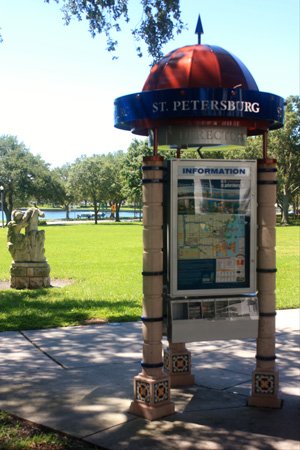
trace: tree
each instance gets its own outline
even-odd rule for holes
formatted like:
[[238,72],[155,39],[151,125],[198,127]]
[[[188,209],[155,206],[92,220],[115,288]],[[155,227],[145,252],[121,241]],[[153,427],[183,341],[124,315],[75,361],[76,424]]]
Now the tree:
[[116,206],[116,221],[119,221],[119,210],[127,195],[123,191],[123,180],[121,176],[121,169],[123,165],[124,155],[121,151],[114,154],[110,153],[106,155],[95,155],[90,157],[83,156],[74,163],[70,170],[68,185],[68,189],[73,192],[74,198],[78,201],[90,201],[93,206],[96,225],[98,222],[98,215],[100,211],[100,207],[103,203]]
[[[181,21],[180,0],[141,0],[142,14],[141,20],[131,31],[133,37],[137,44],[136,50],[139,56],[142,56],[142,50],[139,42],[144,41],[147,47],[148,53],[155,60],[162,58],[162,46],[174,37],[174,32],[179,33],[183,30],[184,26],[183,22]],[[121,24],[122,19],[127,25],[130,20],[129,16],[128,7],[131,0],[53,0],[57,3],[62,3],[62,10],[65,23],[67,26],[74,17],[81,21],[83,17],[88,21],[90,34],[94,37],[98,34],[105,33],[107,45],[107,50],[111,52],[115,52],[117,47],[118,41],[115,34],[122,31]],[[43,0],[48,3],[51,0]]]
[[74,198],[78,201],[89,201],[92,203],[94,211],[94,216],[95,224],[98,224],[98,214],[100,210],[100,204],[104,201],[105,193],[103,190],[103,175],[102,171],[103,167],[103,156],[99,155],[95,155],[91,157],[83,156],[75,161],[70,170],[68,182],[68,190],[73,192]]
[[128,149],[124,162],[122,170],[121,175],[123,179],[123,191],[125,196],[132,202],[140,208],[142,204],[142,165],[143,157],[152,154],[152,150],[147,146],[147,140],[141,141],[134,139],[131,143]]
[[104,200],[112,206],[114,205],[116,214],[115,219],[118,223],[120,221],[119,214],[121,205],[125,201],[126,197],[126,193],[123,188],[123,179],[121,173],[124,162],[125,157],[124,152],[120,151],[115,153],[110,153],[104,156],[102,160],[103,165],[102,170],[102,188],[105,195]]
[[277,159],[278,165],[278,204],[282,211],[282,224],[288,224],[289,220],[288,214],[290,205],[293,204],[300,191],[300,96],[291,96],[286,99],[285,121],[283,128],[270,133],[269,146],[269,155]]
[[19,143],[16,137],[12,136],[0,136],[0,185],[3,186],[3,210],[5,214],[7,223],[11,218],[12,210],[17,207],[23,207],[27,205],[29,201],[33,201],[42,202],[53,199],[55,186],[49,167],[39,156],[35,156],[27,149],[23,143]]
[[65,209],[66,213],[66,219],[69,220],[70,208],[75,199],[72,189],[70,185],[69,180],[71,168],[71,164],[66,164],[61,167],[56,168],[52,170],[52,175],[55,182],[56,187],[55,194],[55,204],[59,204]]

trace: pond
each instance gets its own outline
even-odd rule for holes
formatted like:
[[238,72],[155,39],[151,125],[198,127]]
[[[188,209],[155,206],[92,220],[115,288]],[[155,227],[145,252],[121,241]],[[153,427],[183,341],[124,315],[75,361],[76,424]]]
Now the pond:
[[[72,220],[76,219],[80,220],[84,220],[88,219],[93,220],[94,214],[92,210],[76,209],[72,209],[69,214],[69,218]],[[45,220],[53,221],[66,220],[66,212],[63,210],[42,210],[45,215]],[[140,219],[140,214],[138,210],[134,211],[135,210],[128,210],[124,211],[120,210],[120,218],[129,219]],[[101,210],[98,215],[99,219],[109,219],[111,214],[110,210]]]

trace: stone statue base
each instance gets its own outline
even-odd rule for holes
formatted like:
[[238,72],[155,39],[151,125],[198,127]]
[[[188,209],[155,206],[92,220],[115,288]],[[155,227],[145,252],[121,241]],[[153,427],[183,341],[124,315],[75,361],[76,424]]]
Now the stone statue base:
[[11,278],[10,285],[11,288],[20,289],[29,289],[46,288],[51,286],[50,281],[50,267],[46,260],[41,262],[13,262],[10,269]]

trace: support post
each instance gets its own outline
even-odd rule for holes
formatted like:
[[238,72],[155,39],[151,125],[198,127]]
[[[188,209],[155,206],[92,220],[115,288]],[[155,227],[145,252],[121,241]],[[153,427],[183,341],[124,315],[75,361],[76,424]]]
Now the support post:
[[186,349],[185,343],[173,343],[169,340],[169,346],[165,349],[164,354],[164,367],[166,372],[170,375],[171,383],[171,387],[186,386],[190,386],[195,384],[195,377],[191,373],[191,352]]
[[248,400],[248,406],[277,408],[281,407],[282,402],[278,397],[279,376],[275,361],[276,357],[275,352],[275,321],[276,311],[275,300],[276,278],[276,259],[275,244],[276,210],[275,206],[276,200],[276,173],[277,171],[276,160],[270,159],[258,160],[257,194],[258,208],[258,237],[257,242],[258,246],[257,263],[257,283],[259,306],[259,322],[257,342],[256,364],[256,368],[253,373],[252,386],[252,393]]
[[150,420],[155,420],[174,413],[175,408],[170,399],[170,377],[163,371],[162,348],[163,318],[163,203],[163,158],[157,155],[144,158],[143,175],[143,242],[144,246],[143,261],[143,310],[142,323],[144,343],[143,350],[142,372],[134,378],[134,400],[131,404],[129,412]]

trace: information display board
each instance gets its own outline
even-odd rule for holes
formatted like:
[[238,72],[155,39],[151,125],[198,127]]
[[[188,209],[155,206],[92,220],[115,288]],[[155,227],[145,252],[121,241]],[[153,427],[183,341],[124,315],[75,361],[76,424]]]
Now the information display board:
[[169,295],[173,298],[185,296],[194,296],[237,295],[256,292],[256,161],[234,160],[176,160],[170,161],[170,209],[168,271],[169,275]]

